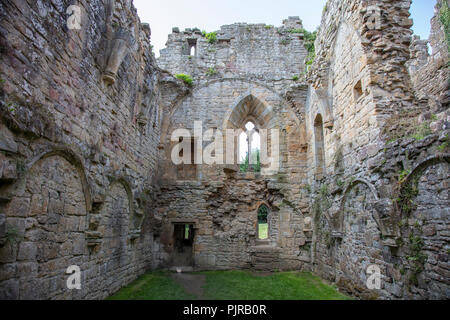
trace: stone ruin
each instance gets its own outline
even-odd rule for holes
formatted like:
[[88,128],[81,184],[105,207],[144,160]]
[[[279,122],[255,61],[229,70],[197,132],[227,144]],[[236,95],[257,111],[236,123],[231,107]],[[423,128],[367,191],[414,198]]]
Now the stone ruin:
[[[409,9],[412,0],[328,0],[313,49],[298,17],[288,17],[280,27],[241,23],[223,26],[212,39],[196,28],[182,31],[175,27],[158,59],[152,53],[150,26],[141,22],[131,1],[123,0],[9,0],[0,2],[0,118],[0,299],[104,299],[149,270],[183,267],[198,270],[248,269],[256,271],[309,270],[336,284],[344,292],[366,299],[450,299],[449,96],[449,34],[441,13],[449,8],[446,0],[438,0],[429,42],[412,35]],[[194,121],[202,121],[203,130],[241,129],[250,120],[259,129],[277,129],[280,133],[278,172],[270,174],[241,173],[235,165],[173,164],[171,133],[177,128],[194,129]],[[268,240],[259,240],[257,232],[257,211],[263,203],[268,209]],[[82,290],[67,290],[67,270],[70,265],[80,266]],[[381,273],[381,287],[370,291],[367,286],[370,265],[377,265]],[[69,25],[71,4],[79,7],[79,29]],[[192,85],[175,77],[177,73],[191,75]]]

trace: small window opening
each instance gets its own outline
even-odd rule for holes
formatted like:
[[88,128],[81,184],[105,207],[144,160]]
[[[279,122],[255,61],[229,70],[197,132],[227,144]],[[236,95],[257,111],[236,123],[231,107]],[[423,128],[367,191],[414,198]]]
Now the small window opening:
[[325,154],[324,135],[323,124],[322,115],[318,114],[314,122],[315,149],[316,171],[317,174],[323,174],[325,171]]
[[268,210],[267,206],[263,205],[261,205],[258,210],[258,239],[263,240],[268,239]]
[[197,39],[188,39],[189,55],[192,56],[196,56],[196,49],[197,43]]
[[354,96],[355,102],[359,100],[358,99],[363,95],[362,85],[361,80],[357,82],[354,88]]

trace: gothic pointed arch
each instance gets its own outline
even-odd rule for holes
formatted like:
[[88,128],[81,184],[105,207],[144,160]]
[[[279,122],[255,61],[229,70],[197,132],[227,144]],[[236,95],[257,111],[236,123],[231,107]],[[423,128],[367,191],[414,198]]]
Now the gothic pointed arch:
[[225,120],[224,125],[224,129],[243,129],[246,123],[250,121],[254,123],[257,129],[267,129],[274,128],[277,122],[277,118],[272,107],[263,100],[250,93],[242,97],[240,97],[236,104],[232,107]]

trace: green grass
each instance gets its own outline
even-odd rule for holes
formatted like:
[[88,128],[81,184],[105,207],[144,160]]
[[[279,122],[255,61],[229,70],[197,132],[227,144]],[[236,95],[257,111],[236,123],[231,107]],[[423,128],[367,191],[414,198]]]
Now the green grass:
[[259,239],[267,239],[268,237],[268,224],[266,223],[259,223],[258,229],[259,233]]
[[211,272],[205,273],[207,277],[205,289],[205,295],[209,298],[215,300],[342,300],[348,298],[337,291],[335,287],[327,285],[319,278],[309,273],[290,272],[276,273],[269,276],[259,276],[243,271],[229,271],[225,272]]
[[187,85],[192,86],[193,82],[193,80],[190,75],[182,74],[177,74],[175,77],[178,79],[183,80]]
[[[338,292],[336,288],[325,283],[318,277],[306,272],[287,272],[275,273],[266,276],[253,274],[245,271],[215,271],[211,272],[200,272],[195,274],[207,276],[203,286],[204,291],[202,299],[211,300],[346,300],[350,298]],[[157,272],[146,274],[108,299],[115,300],[186,300],[199,298],[186,293],[183,288],[170,278],[169,273]]]
[[181,285],[178,284],[171,278],[169,273],[163,272],[153,272],[144,275],[139,278],[138,279],[115,294],[108,298],[108,300],[188,300],[195,299],[195,297],[186,293]]

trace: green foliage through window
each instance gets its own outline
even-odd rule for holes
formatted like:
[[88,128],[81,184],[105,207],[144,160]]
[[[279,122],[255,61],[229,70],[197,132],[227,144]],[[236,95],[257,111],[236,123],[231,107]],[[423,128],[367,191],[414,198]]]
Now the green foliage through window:
[[260,150],[257,150],[252,153],[253,160],[254,159],[256,159],[256,164],[254,164],[250,165],[249,162],[248,151],[247,153],[244,162],[240,164],[240,172],[244,172],[243,173],[252,171],[257,173],[261,172],[260,152]]
[[268,210],[267,206],[263,205],[262,204],[258,210],[258,222],[261,223],[267,223]]
[[304,35],[304,45],[306,49],[308,52],[308,56],[306,60],[306,64],[309,66],[312,64],[315,58],[315,41],[317,37],[317,31],[311,32],[310,32],[305,29],[301,28],[299,29],[292,29],[288,32],[293,33],[303,33]]

